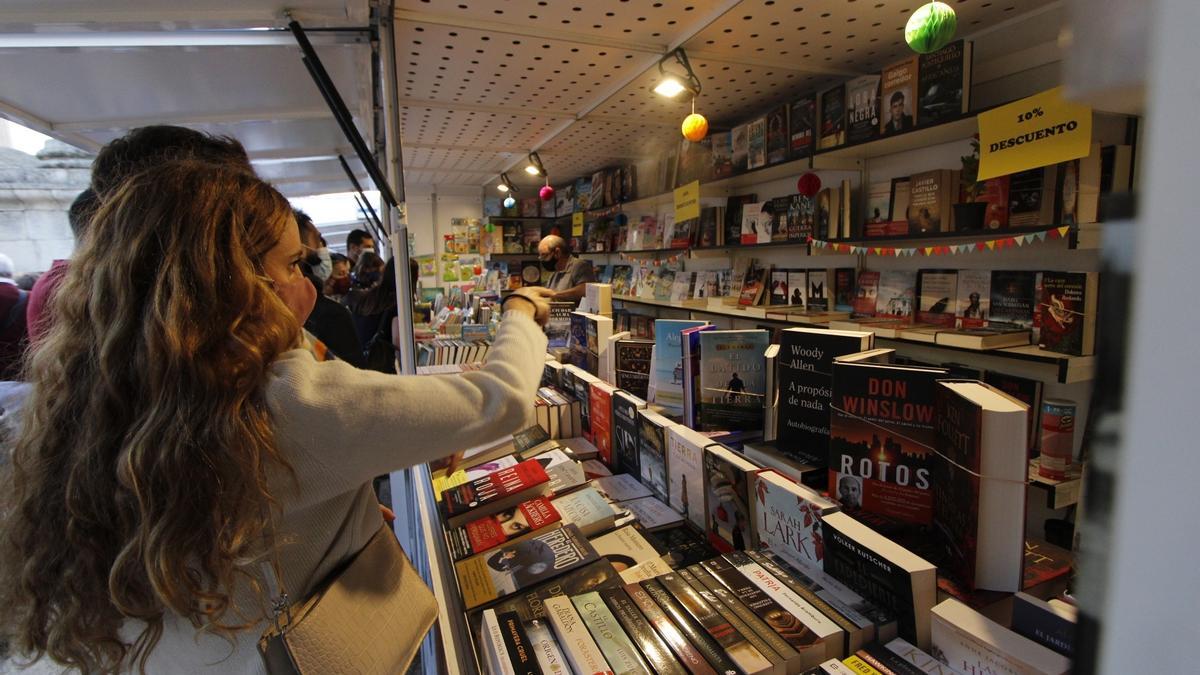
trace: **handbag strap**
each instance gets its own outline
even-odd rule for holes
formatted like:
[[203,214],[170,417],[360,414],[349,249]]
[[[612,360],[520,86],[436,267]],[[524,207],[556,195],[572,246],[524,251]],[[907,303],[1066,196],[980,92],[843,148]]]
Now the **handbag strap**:
[[284,583],[278,555],[278,549],[267,535],[268,532],[272,534],[276,532],[275,520],[269,504],[264,510],[269,529],[264,534],[264,545],[270,552],[269,560],[263,560],[260,564],[260,568],[268,594],[271,612],[271,618],[275,628],[281,635],[291,623],[291,602]]

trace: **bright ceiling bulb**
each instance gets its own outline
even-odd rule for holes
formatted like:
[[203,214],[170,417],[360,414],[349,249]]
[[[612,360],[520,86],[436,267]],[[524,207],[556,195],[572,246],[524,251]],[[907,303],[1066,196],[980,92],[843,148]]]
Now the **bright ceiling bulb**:
[[509,192],[509,188],[507,184],[502,183],[498,185],[497,184],[497,189],[502,192]]
[[525,166],[525,172],[532,176],[536,176],[540,173],[537,167],[532,164]]
[[685,90],[685,86],[676,78],[672,77],[668,77],[663,80],[654,88],[654,92],[658,94],[669,98],[673,98]]

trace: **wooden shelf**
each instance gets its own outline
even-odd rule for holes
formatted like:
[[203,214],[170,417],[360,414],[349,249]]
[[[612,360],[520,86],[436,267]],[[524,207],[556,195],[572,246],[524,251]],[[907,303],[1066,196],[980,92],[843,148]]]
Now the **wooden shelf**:
[[[947,361],[946,353],[968,354],[983,367],[1002,370],[1006,362],[1010,364],[1017,362],[1027,364],[1034,374],[1044,380],[1067,384],[1090,381],[1094,375],[1095,356],[1084,356],[1080,357],[1043,350],[1034,345],[988,350],[977,350],[954,347],[898,338],[886,338],[876,337],[878,347],[893,347],[904,346],[906,352],[916,352],[916,357],[936,363]],[[757,307],[749,311],[732,307],[715,308],[704,305],[699,306],[626,296],[613,295],[613,300],[618,302],[683,311],[706,316],[718,316],[783,326],[823,327],[821,324],[808,324],[767,318],[757,315],[758,311],[769,311],[768,307]]]
[[1083,481],[1082,476],[1082,466],[1075,464],[1068,468],[1066,478],[1062,480],[1051,479],[1040,476],[1038,472],[1040,458],[1035,458],[1030,461],[1028,479],[1031,486],[1041,488],[1047,492],[1047,509],[1063,509],[1077,504],[1080,499]]

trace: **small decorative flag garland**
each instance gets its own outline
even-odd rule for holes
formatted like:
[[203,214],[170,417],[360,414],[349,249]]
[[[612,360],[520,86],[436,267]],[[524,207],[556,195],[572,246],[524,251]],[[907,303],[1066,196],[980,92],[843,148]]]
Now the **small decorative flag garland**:
[[1043,242],[1047,240],[1067,239],[1071,226],[1061,226],[1038,232],[961,244],[914,247],[895,247],[854,245],[815,239],[810,240],[811,245],[818,249],[827,249],[833,252],[860,255],[872,255],[890,257],[930,256],[954,255],[986,251],[993,251],[1020,247],[1037,242]]
[[[617,252],[620,260],[628,262],[635,261],[641,263],[648,263],[656,267],[666,264],[672,264],[676,263],[686,256],[682,254],[678,254],[662,258],[656,258],[652,261],[622,252]],[[679,249],[682,251],[686,251],[686,249]]]

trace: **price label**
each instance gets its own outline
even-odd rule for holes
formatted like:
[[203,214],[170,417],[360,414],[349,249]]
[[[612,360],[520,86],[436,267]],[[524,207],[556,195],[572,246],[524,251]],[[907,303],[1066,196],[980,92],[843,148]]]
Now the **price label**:
[[676,223],[699,218],[700,214],[700,184],[698,180],[678,188],[674,190],[674,210]]
[[1084,157],[1090,153],[1092,134],[1092,109],[1088,106],[1068,102],[1062,96],[1062,87],[1053,89],[983,113],[978,116],[980,144],[980,161],[978,181]]
[[584,212],[579,211],[572,214],[572,236],[577,237],[583,236],[584,230]]

